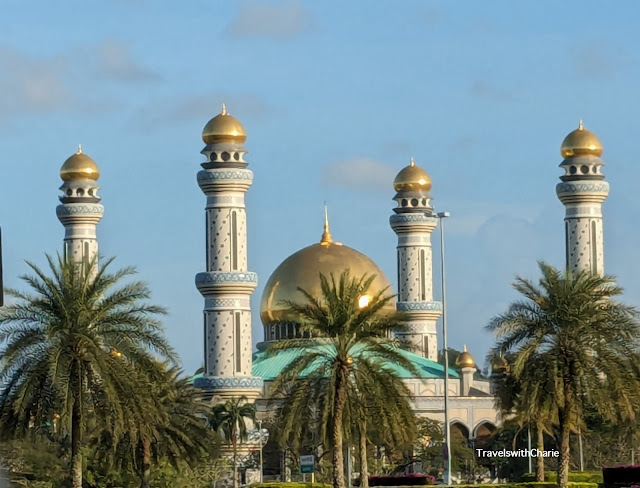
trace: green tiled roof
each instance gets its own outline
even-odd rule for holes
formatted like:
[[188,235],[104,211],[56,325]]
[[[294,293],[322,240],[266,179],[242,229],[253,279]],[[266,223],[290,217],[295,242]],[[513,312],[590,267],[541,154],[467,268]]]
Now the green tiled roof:
[[[264,381],[272,381],[295,359],[301,355],[306,349],[294,349],[277,351],[269,353],[265,351],[260,351],[254,355],[252,372],[253,376],[261,377]],[[438,363],[423,357],[404,350],[399,350],[400,353],[414,365],[418,372],[418,376],[410,372],[398,364],[385,361],[385,366],[393,371],[401,378],[408,378],[433,379],[444,378],[444,366]],[[459,373],[450,367],[449,372],[449,378],[459,378]],[[362,347],[357,347],[352,351],[352,355],[358,355],[358,350]],[[193,379],[203,376],[200,374],[194,376]],[[324,346],[309,346],[315,348]]]

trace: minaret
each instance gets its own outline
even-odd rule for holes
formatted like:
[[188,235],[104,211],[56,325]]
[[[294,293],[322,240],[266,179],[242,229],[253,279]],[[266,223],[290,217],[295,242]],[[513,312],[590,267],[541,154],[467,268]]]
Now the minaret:
[[567,268],[574,273],[585,271],[604,276],[604,255],[602,205],[609,193],[609,184],[604,179],[602,168],[604,164],[600,157],[603,151],[602,144],[596,135],[585,129],[581,120],[578,128],[567,135],[561,146],[561,154],[564,159],[560,166],[565,172],[556,188],[557,196],[565,206],[565,239]]
[[257,274],[247,270],[247,234],[244,195],[252,184],[253,174],[248,168],[244,157],[247,152],[243,145],[247,134],[239,121],[227,113],[223,104],[221,113],[209,121],[203,130],[202,137],[206,147],[200,152],[207,158],[197,176],[198,184],[207,197],[206,213],[206,272],[198,273],[195,280],[198,289],[204,297],[204,375],[193,383],[207,391],[208,395],[220,399],[244,396],[253,401],[261,394],[263,383],[261,378],[252,376],[252,328],[250,298],[257,285]]
[[437,217],[433,215],[433,209],[430,203],[431,180],[427,173],[411,159],[410,164],[399,172],[394,181],[394,188],[397,193],[394,198],[398,204],[390,218],[391,227],[398,236],[397,253],[398,285],[398,295],[397,310],[408,315],[407,330],[397,335],[408,342],[410,350],[437,362],[437,339],[436,322],[442,312],[442,303],[433,300],[432,258],[431,235],[437,224]]
[[[78,146],[78,151],[66,160],[61,167],[60,174],[63,183],[60,189],[63,193],[59,198],[61,203],[56,210],[56,214],[65,228],[64,248],[63,253],[64,257],[72,259],[76,262],[82,262],[88,265],[98,254],[98,242],[96,234],[96,228],[103,215],[104,207],[99,203],[101,199],[98,195],[99,188],[97,181],[100,175],[99,169],[94,160],[82,152],[82,147]],[[97,266],[91,269],[93,274],[97,273]]]
[[461,383],[460,396],[469,396],[471,388],[473,387],[473,375],[477,372],[475,360],[468,351],[465,344],[463,351],[458,357],[456,361],[456,366],[460,369],[462,374],[460,379]]

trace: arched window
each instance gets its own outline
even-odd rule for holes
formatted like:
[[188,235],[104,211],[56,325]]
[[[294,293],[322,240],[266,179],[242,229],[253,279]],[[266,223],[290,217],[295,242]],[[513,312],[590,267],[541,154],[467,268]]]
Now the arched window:
[[565,242],[566,266],[567,268],[570,266],[569,255],[570,257],[569,244],[569,223],[565,221]]
[[241,316],[240,312],[235,312],[235,332],[236,354],[236,372],[241,373],[242,366],[241,347],[242,343],[241,338]]
[[84,242],[83,257],[84,264],[86,272],[88,272],[90,263],[89,246],[89,242]]
[[237,215],[236,211],[233,211],[231,221],[231,236],[230,236],[232,244],[232,270],[238,270],[238,260],[237,237]]
[[421,291],[421,300],[424,301],[426,300],[426,261],[425,252],[423,248],[420,252],[420,277],[421,287],[420,285]]
[[592,273],[596,275],[598,271],[597,250],[596,222],[592,220],[591,225],[591,245],[592,257],[591,261],[592,267]]

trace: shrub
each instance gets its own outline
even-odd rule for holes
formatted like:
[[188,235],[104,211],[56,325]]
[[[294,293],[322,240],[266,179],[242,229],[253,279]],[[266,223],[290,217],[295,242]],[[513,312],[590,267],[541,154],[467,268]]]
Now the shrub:
[[[585,471],[581,472],[577,471],[578,472],[569,472],[568,478],[569,482],[590,483],[602,483],[603,480],[601,471]],[[545,471],[545,482],[557,482],[557,472],[553,471]],[[536,477],[535,473],[525,473],[520,478],[520,482],[535,482]]]
[[640,484],[640,465],[632,465],[629,466],[603,467],[603,482],[606,487],[620,485],[631,486],[629,485]]
[[321,483],[313,483],[309,482],[305,483],[301,482],[264,482],[262,483],[254,483],[249,486],[252,488],[331,488],[331,484]]
[[369,487],[382,486],[392,486],[396,487],[403,486],[418,486],[431,485],[435,484],[436,479],[434,476],[427,474],[418,473],[414,474],[407,474],[383,476],[369,476]]

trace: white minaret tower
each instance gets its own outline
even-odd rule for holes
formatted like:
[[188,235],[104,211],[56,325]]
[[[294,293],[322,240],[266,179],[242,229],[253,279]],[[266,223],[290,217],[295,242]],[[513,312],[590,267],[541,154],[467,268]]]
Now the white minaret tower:
[[206,214],[206,272],[198,273],[195,280],[198,289],[204,297],[204,351],[205,363],[203,376],[195,381],[194,385],[207,391],[209,396],[220,399],[244,396],[253,401],[261,394],[263,383],[261,378],[252,376],[252,328],[250,298],[257,285],[257,274],[247,270],[247,233],[244,195],[252,184],[253,174],[247,167],[244,157],[247,152],[243,145],[247,134],[239,121],[227,113],[223,104],[221,113],[209,121],[203,131],[202,138],[206,145],[201,152],[207,158],[197,176],[198,184],[207,197]]
[[410,350],[437,362],[437,337],[436,322],[442,312],[442,303],[433,300],[432,258],[431,235],[437,224],[437,217],[433,216],[433,209],[430,203],[431,180],[427,173],[411,160],[410,165],[401,170],[395,178],[394,187],[397,193],[394,198],[398,204],[390,218],[391,227],[398,236],[397,254],[398,284],[398,295],[397,310],[408,315],[407,323],[408,329],[397,336],[408,341]]
[[[65,259],[69,258],[77,262],[83,262],[87,267],[98,254],[98,242],[96,234],[96,228],[103,215],[104,207],[99,203],[101,199],[98,195],[99,188],[97,181],[100,175],[99,169],[94,160],[82,152],[80,145],[78,151],[66,160],[61,167],[60,174],[63,183],[60,189],[63,193],[59,198],[61,203],[56,210],[57,216],[65,228],[64,248],[63,253]],[[92,274],[97,273],[97,265],[92,270]]]
[[572,273],[587,271],[599,275],[604,275],[604,255],[602,205],[609,193],[609,184],[604,179],[602,168],[604,164],[600,157],[603,151],[602,144],[596,135],[585,129],[581,120],[579,127],[567,135],[561,146],[561,153],[564,159],[560,166],[565,172],[556,188],[557,196],[566,207],[565,224],[566,266]]

